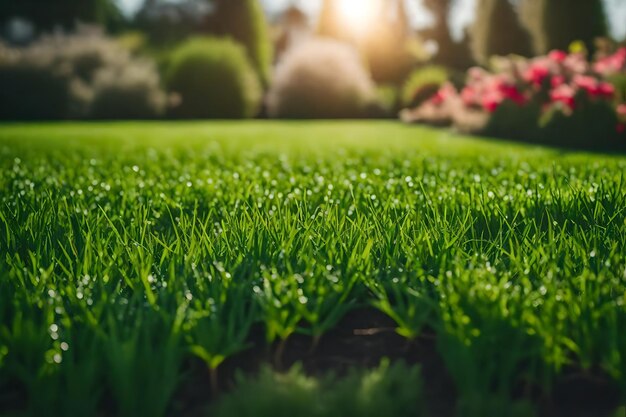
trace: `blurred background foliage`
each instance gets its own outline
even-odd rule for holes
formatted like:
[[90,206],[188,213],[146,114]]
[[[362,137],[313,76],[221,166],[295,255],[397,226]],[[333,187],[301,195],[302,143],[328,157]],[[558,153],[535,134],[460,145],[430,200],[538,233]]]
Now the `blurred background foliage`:
[[[530,58],[555,49],[568,49],[576,40],[590,56],[599,52],[597,39],[604,39],[604,50],[617,47],[607,19],[607,0],[329,0],[277,2],[273,0],[138,0],[133,14],[128,12],[128,0],[0,0],[0,71],[1,77],[0,106],[2,119],[144,118],[173,117],[215,118],[230,117],[395,117],[401,109],[414,106],[433,95],[447,80],[459,88],[464,84],[466,71],[477,64],[488,69],[492,57],[513,54]],[[190,38],[211,37],[194,59],[204,54],[204,68],[195,72],[197,78],[174,82],[174,74],[182,71],[181,51]],[[215,57],[240,46],[244,56],[228,60],[240,81],[222,83],[218,91],[208,88],[212,78],[213,85],[227,66]],[[356,53],[338,53],[322,51],[316,38],[330,38]],[[455,17],[461,9],[474,16],[471,25],[462,28]],[[218,110],[237,101],[242,105],[236,112]],[[221,38],[237,43],[225,48]],[[295,86],[295,77],[303,76],[301,85]],[[89,71],[82,69],[82,61],[88,61]],[[327,68],[336,68],[336,80]],[[88,44],[80,42],[87,32]],[[250,81],[249,73],[253,72],[257,80]],[[608,10],[614,12],[617,2]]]

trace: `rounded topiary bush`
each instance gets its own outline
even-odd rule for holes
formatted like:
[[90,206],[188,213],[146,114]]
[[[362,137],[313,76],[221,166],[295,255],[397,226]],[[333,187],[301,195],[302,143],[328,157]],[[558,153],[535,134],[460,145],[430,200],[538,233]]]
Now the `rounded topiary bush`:
[[245,118],[254,116],[258,109],[261,97],[261,89],[259,81],[247,57],[245,49],[239,44],[229,39],[211,38],[196,38],[186,42],[174,51],[166,75],[167,85],[170,91],[179,95],[181,101],[172,110],[172,116],[183,118]]
[[274,82],[269,91],[267,102],[269,116],[283,118],[356,118],[368,115],[375,104],[376,91],[375,86],[356,51],[350,47],[337,41],[327,40],[312,40],[287,52],[283,59],[279,64],[274,75]]

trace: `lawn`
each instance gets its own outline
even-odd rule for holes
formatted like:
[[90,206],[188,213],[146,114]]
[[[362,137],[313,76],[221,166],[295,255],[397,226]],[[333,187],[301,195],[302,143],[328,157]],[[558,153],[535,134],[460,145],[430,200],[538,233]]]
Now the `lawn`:
[[448,132],[387,122],[260,122],[0,125],[0,414],[16,416],[332,416],[614,416],[626,398],[626,157],[568,152],[454,135]]

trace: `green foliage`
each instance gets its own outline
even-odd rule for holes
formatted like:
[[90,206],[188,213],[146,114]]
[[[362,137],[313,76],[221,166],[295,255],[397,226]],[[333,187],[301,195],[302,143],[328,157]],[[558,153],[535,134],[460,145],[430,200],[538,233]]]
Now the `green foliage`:
[[18,1],[6,0],[0,0],[0,25],[4,24],[11,18],[18,16],[32,21],[39,31],[48,31],[56,27],[73,28],[78,22],[97,23],[115,29],[119,28],[123,20],[122,15],[114,1],[110,0],[55,0],[53,8],[47,0],[22,0]]
[[471,40],[473,56],[478,62],[486,63],[491,56],[515,54],[525,56],[531,56],[532,52],[530,36],[528,32],[520,23],[516,12],[510,0],[479,0],[476,6],[477,16],[471,30]]
[[615,87],[616,93],[616,98],[618,101],[623,103],[626,102],[626,74],[622,73],[618,73],[608,77],[608,81]]
[[70,78],[62,72],[49,67],[45,62],[40,64],[15,61],[4,61],[0,60],[0,100],[0,118],[5,120],[54,119],[62,119],[67,117],[70,112],[71,101]]
[[400,91],[396,86],[387,84],[382,85],[378,85],[376,89],[377,90],[376,94],[379,105],[380,106],[381,116],[388,116],[396,119],[398,110],[400,99],[399,101]]
[[522,0],[520,7],[522,20],[532,36],[535,54],[544,54],[554,49],[567,50],[573,41],[583,41],[589,50],[593,50],[595,38],[606,36],[608,32],[608,27],[603,0]]
[[166,75],[166,81],[169,89],[180,96],[181,104],[172,111],[174,116],[182,118],[244,118],[253,117],[257,112],[261,96],[259,83],[242,46],[232,40],[212,38],[195,38],[184,43],[173,52]]
[[439,89],[449,79],[448,71],[443,67],[431,65],[414,70],[406,80],[402,89],[402,107],[413,107],[417,106],[435,94]]
[[612,103],[603,102],[596,102],[580,93],[577,102],[578,106],[575,114],[571,116],[566,114],[560,108],[554,108],[543,115],[539,121],[540,128],[539,141],[556,145],[564,145],[575,148],[589,148],[590,144],[597,148],[609,150],[616,149],[623,149],[623,145],[619,139],[616,129],[618,121]]
[[[505,100],[490,117],[482,133],[488,136],[498,137],[507,139],[533,141],[540,134],[540,126],[538,126],[538,121],[541,116],[541,106],[536,103],[531,103],[521,106],[510,100]],[[555,135],[556,131],[546,135],[548,140],[552,142],[562,136]],[[570,136],[564,136],[564,146],[574,146],[570,142]]]
[[271,41],[268,27],[262,7],[258,0],[215,0],[210,31],[216,35],[230,37],[244,46],[263,86],[267,87],[270,82],[273,58]]
[[257,379],[239,378],[236,390],[224,397],[216,408],[216,416],[221,417],[239,416],[244,417],[288,417],[292,416],[313,417],[375,417],[386,415],[401,417],[414,417],[423,415],[422,384],[419,368],[407,366],[401,362],[391,365],[385,360],[378,368],[367,372],[353,370],[346,377],[339,379],[331,375],[320,378],[311,378],[304,375],[300,367],[296,366],[284,374],[278,374],[264,367]]

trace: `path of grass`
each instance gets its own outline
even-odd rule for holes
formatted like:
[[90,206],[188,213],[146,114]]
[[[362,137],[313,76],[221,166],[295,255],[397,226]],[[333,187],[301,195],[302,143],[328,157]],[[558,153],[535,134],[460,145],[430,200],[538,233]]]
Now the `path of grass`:
[[[470,138],[388,122],[196,123],[49,124],[0,126],[0,414],[160,416],[188,413],[188,385],[207,393],[220,382],[219,370],[255,345],[263,360],[280,367],[289,361],[289,341],[306,336],[302,359],[316,352],[333,331],[344,328],[346,316],[370,316],[374,308],[392,320],[409,353],[431,340],[455,389],[447,394],[458,416],[522,416],[570,411],[558,399],[563,389],[575,408],[590,405],[589,415],[601,416],[626,398],[626,161],[624,157],[571,153]],[[398,388],[399,381],[416,381],[413,368],[383,367],[362,379],[352,374],[351,384],[339,383],[344,402],[326,393],[330,409],[307,406],[321,395],[308,379],[292,374],[286,379],[291,397],[266,373],[257,386],[242,382],[241,392],[264,392],[252,403],[227,397],[219,415],[282,415],[272,407],[282,404],[287,415],[364,415],[373,392],[399,416],[432,412],[429,374],[424,367],[425,398],[416,382],[413,391]],[[191,358],[199,358],[206,366],[198,379]]]

